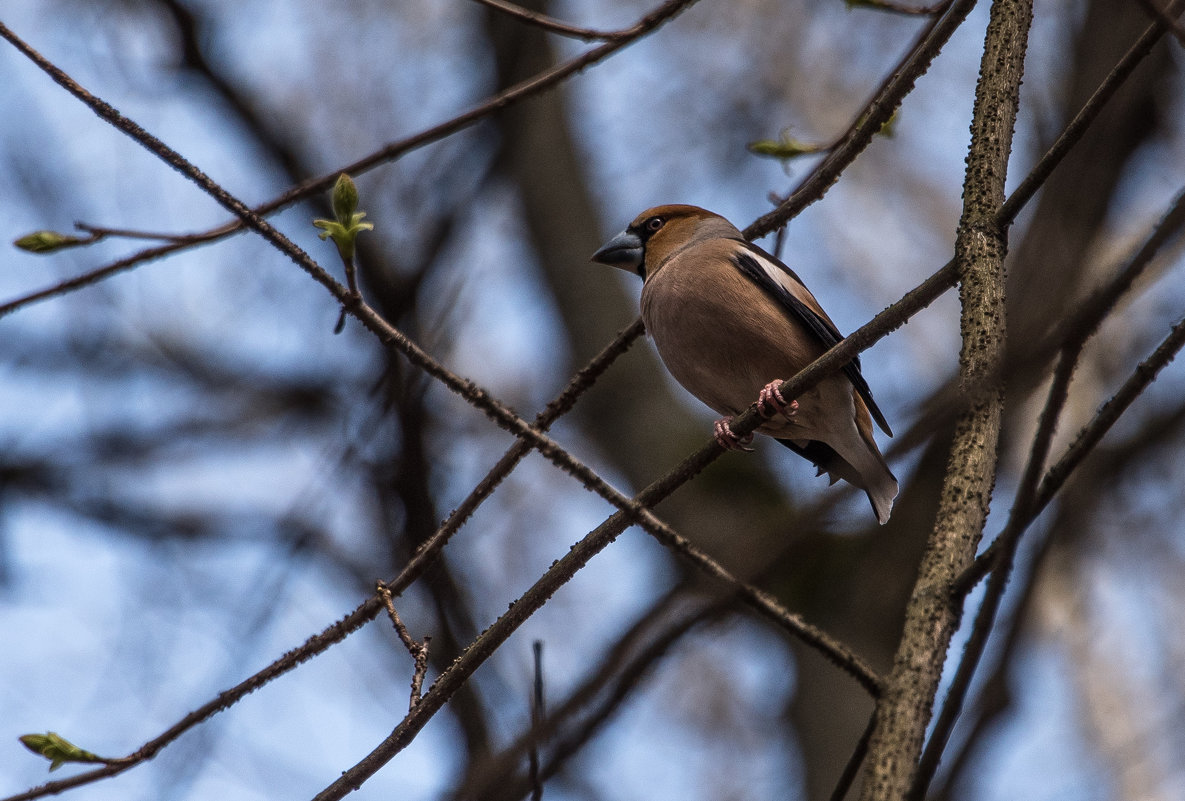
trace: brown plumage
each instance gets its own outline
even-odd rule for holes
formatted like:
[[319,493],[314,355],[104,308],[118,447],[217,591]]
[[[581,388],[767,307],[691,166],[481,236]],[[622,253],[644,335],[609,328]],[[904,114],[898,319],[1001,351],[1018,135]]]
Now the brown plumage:
[[771,418],[757,429],[813,462],[833,482],[841,478],[866,491],[880,524],[887,521],[899,487],[873,439],[873,417],[888,435],[892,434],[877,406],[855,360],[789,403],[780,403],[768,385],[792,377],[843,337],[798,276],[776,258],[746,241],[738,229],[721,216],[691,205],[664,205],[647,210],[593,256],[595,261],[637,271],[644,279],[641,301],[642,317],[665,365],[682,386],[725,418],[717,423],[717,440],[727,448],[740,445],[727,423],[762,397],[759,409]]

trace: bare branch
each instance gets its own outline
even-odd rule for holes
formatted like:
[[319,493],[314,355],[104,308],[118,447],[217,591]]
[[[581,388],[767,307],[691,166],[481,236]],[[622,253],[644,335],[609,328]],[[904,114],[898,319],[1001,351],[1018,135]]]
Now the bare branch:
[[[989,635],[1011,571],[1021,533],[1031,519],[1037,488],[1068,393],[1069,387],[1083,344],[1079,342],[1063,350],[1049,390],[1023,475],[1014,500],[1009,523],[992,547],[999,545],[1002,550],[995,564],[986,594],[978,612],[967,644],[921,759],[908,798],[918,801],[925,797],[962,706]],[[961,603],[961,598],[952,598],[952,603]]]
[[428,653],[430,638],[426,636],[422,642],[416,641],[411,635],[395,609],[390,588],[384,582],[379,582],[376,587],[376,592],[381,599],[400,640],[413,659],[414,667],[409,704],[409,709],[414,709],[421,697],[421,690],[428,666]]
[[877,709],[877,722],[870,745],[870,760],[861,797],[867,801],[885,801],[904,797],[912,784],[949,642],[959,623],[959,609],[949,600],[948,587],[973,557],[986,520],[996,469],[998,440],[1003,398],[998,378],[1004,343],[1004,277],[1005,229],[996,223],[1005,198],[1004,189],[1032,8],[1029,1],[999,2],[992,5],[977,88],[964,192],[964,209],[956,240],[956,260],[961,283],[963,349],[960,358],[960,379],[969,404],[958,420],[934,528],[906,614],[904,629],[892,671]]
[[501,12],[527,23],[557,34],[586,41],[613,41],[630,35],[630,29],[606,32],[593,29],[570,25],[546,15],[529,10],[505,0],[473,0],[480,4]]
[[657,521],[642,521],[647,531],[670,549],[681,555],[706,574],[728,585],[738,598],[776,625],[799,639],[857,680],[872,697],[878,697],[882,689],[882,681],[868,665],[845,645],[786,609],[770,594],[733,576],[715,560],[698,549],[668,526]]
[[857,8],[867,8],[909,16],[928,16],[942,12],[949,2],[940,2],[930,6],[912,6],[892,0],[847,0],[848,5]]
[[1163,8],[1152,0],[1139,0],[1140,3],[1160,26],[1169,30],[1183,47],[1185,44],[1185,29],[1176,18],[1179,13],[1180,2],[1170,2]]
[[[1068,320],[1063,322],[1047,341],[1034,347],[1035,358],[1043,360],[1045,353],[1060,351],[1064,362],[1067,353],[1077,353],[1096,332],[1101,324],[1144,273],[1158,252],[1185,229],[1185,188],[1183,188],[1165,213],[1129,260],[1106,285],[1097,289],[1080,306],[1077,312]],[[952,594],[957,598],[961,598],[990,571],[995,568],[1004,539],[998,538],[965,572],[954,584]],[[1056,492],[1055,488],[1039,501],[1039,507],[1024,515],[1029,517],[1025,525],[1045,507]]]
[[843,801],[852,786],[867,755],[872,735],[875,729],[876,721],[875,709],[870,717],[867,725],[856,745],[830,797],[830,801]]
[[1092,421],[1080,431],[1075,440],[1048,471],[1043,478],[1037,492],[1034,508],[1038,511],[1046,506],[1081,462],[1093,449],[1126,410],[1155,379],[1158,373],[1174,358],[1185,342],[1185,320],[1174,325],[1170,333],[1150,356],[1140,363],[1122,387],[1106,402]]
[[[1149,26],[1109,73],[1076,115],[1067,125],[1039,162],[1016,188],[1000,209],[999,224],[1010,225],[1019,213],[1069,151],[1080,139],[1108,102],[1161,38],[1167,28],[1162,19]],[[1171,5],[1175,13],[1180,13],[1181,4],[1179,0]]]
[[975,0],[954,0],[919,38],[900,64],[879,89],[838,145],[834,146],[816,169],[775,209],[759,218],[744,230],[745,238],[756,239],[782,226],[804,208],[820,198],[838,179],[843,170],[862,152],[893,115],[903,99],[913,88],[915,82],[926,70],[975,5]]

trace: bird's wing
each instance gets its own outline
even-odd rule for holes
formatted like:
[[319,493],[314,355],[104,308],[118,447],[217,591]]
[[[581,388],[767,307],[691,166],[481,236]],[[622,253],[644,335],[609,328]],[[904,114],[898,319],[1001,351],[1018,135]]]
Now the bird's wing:
[[[760,248],[745,241],[738,241],[733,257],[733,262],[739,270],[777,302],[790,316],[800,321],[828,350],[844,338],[814,297],[794,272],[780,261]],[[859,358],[855,357],[842,369],[879,426],[887,435],[892,436],[891,429],[875,402],[870,389],[861,372]]]

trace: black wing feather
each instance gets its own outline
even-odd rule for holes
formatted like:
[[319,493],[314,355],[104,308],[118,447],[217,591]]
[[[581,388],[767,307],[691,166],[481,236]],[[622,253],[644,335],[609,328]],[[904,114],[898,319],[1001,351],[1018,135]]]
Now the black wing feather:
[[[741,272],[775,300],[781,307],[806,326],[828,350],[844,338],[831,322],[817,313],[784,288],[768,274],[751,254],[742,250],[734,255],[734,262]],[[859,357],[855,357],[843,367],[843,371],[867,406],[874,420],[887,435],[892,436],[890,427],[876,404],[869,387],[861,372]],[[753,250],[784,271],[798,283],[803,283],[791,269],[763,250],[747,242],[743,242],[744,248]]]

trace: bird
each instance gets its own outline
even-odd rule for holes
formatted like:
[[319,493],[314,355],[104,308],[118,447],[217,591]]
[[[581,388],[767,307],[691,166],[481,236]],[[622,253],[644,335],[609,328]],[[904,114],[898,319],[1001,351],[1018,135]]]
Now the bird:
[[840,478],[866,492],[879,524],[888,522],[899,487],[873,437],[872,420],[891,438],[892,431],[873,398],[857,357],[792,400],[785,399],[779,386],[844,338],[798,275],[776,257],[746,240],[741,231],[721,215],[693,205],[673,204],[648,208],[592,255],[592,261],[636,272],[643,280],[640,304],[644,325],[669,373],[689,392],[722,416],[713,426],[715,441],[728,450],[746,450],[752,435],[740,439],[729,428],[733,418],[755,404],[764,421],[757,429],[813,463],[834,485]]

